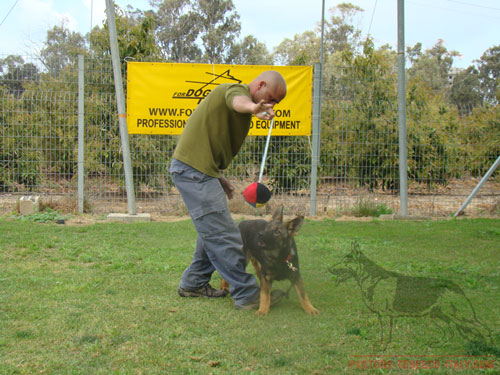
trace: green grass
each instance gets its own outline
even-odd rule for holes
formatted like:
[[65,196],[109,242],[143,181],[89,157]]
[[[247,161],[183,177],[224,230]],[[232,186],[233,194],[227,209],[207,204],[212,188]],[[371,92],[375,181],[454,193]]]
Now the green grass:
[[[179,298],[176,291],[181,274],[190,261],[196,238],[191,222],[121,224],[117,223],[101,223],[85,226],[70,226],[0,218],[0,374],[343,374],[451,374],[500,373],[500,220],[400,221],[344,222],[307,220],[296,239],[301,257],[301,272],[312,303],[322,314],[314,318],[304,313],[294,292],[262,319],[252,312],[234,310],[230,298],[216,300]],[[364,305],[360,291],[353,280],[337,285],[328,270],[346,254],[355,239],[364,254],[385,269],[413,276],[446,278],[459,285],[472,303],[479,319],[490,327],[494,337],[493,343],[463,340],[459,335],[443,338],[429,318],[399,318],[394,321],[393,340],[385,348],[379,344],[379,324],[376,315]],[[429,359],[442,361],[439,370],[416,370],[355,368],[353,364],[360,360],[390,360],[396,363],[402,360]],[[444,367],[446,361],[472,359],[458,356],[481,356],[474,359],[494,362],[495,369],[451,370]],[[287,288],[288,282],[275,282],[276,287]],[[218,285],[220,278],[215,274],[213,285]]]

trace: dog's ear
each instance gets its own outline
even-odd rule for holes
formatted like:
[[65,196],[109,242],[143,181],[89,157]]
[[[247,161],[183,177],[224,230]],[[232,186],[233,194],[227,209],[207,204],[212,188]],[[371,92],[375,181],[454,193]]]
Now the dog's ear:
[[273,214],[272,219],[272,221],[282,222],[283,220],[283,206],[281,206],[277,208]]
[[295,236],[298,232],[302,225],[304,220],[304,217],[302,216],[297,216],[297,217],[291,220],[286,223],[287,230],[290,236]]

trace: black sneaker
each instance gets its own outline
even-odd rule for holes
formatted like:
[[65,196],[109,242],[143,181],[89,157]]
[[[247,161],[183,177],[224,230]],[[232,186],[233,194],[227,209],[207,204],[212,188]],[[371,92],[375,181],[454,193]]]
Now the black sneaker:
[[182,297],[198,297],[215,298],[226,297],[227,291],[223,290],[219,290],[212,288],[210,284],[206,284],[205,286],[195,290],[187,290],[180,287],[178,289],[178,294]]
[[[259,294],[259,298],[252,302],[250,302],[246,304],[235,304],[235,308],[241,310],[251,310],[258,309],[260,304],[260,296]],[[276,289],[271,291],[271,306],[278,304],[285,295],[285,292],[280,289]]]

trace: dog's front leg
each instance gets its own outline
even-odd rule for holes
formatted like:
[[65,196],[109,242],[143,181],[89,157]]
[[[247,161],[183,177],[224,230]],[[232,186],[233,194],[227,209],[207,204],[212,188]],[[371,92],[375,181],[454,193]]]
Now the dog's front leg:
[[271,302],[271,294],[272,280],[269,276],[261,275],[260,280],[260,299],[259,308],[256,314],[260,316],[264,316],[268,314],[270,310]]
[[294,283],[294,287],[299,297],[301,305],[305,312],[310,315],[317,315],[320,313],[311,303],[305,290],[303,282],[301,277],[300,274],[299,274]]

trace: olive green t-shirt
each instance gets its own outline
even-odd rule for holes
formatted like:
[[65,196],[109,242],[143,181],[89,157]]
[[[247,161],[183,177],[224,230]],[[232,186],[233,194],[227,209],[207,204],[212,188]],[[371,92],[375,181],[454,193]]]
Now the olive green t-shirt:
[[236,112],[231,105],[235,96],[246,96],[251,97],[248,85],[231,83],[218,85],[198,106],[189,118],[181,135],[173,156],[176,159],[210,176],[220,177],[220,170],[226,169],[240,149],[249,131],[252,114]]

